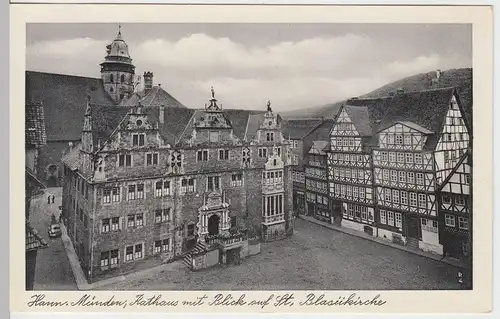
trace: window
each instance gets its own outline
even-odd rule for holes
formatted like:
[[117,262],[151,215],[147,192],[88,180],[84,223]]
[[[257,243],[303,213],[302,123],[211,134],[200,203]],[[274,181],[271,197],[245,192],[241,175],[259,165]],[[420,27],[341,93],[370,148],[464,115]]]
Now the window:
[[85,197],[87,200],[89,196],[88,185],[85,185]]
[[139,214],[132,214],[127,216],[127,227],[130,228],[143,226],[143,214],[141,213]]
[[355,186],[353,186],[353,197],[358,198],[359,196],[359,188]]
[[106,233],[110,231],[110,219],[103,219],[102,222],[101,232],[104,233]]
[[395,153],[391,152],[389,154],[389,161],[392,163],[396,162],[396,157]]
[[387,223],[386,216],[386,211],[384,210],[380,210],[380,222],[381,224],[385,224]]
[[170,240],[168,237],[167,239],[159,240],[155,241],[154,244],[153,252],[155,253],[166,252],[170,251]]
[[113,187],[112,190],[112,201],[115,202],[119,202],[120,200],[120,188],[118,187]]
[[418,185],[424,185],[424,177],[423,173],[416,173],[416,181]]
[[415,193],[409,193],[410,197],[410,206],[416,207],[417,205],[417,194]]
[[120,229],[120,221],[119,217],[114,217],[112,218],[111,219],[111,231],[115,231]]
[[157,153],[147,153],[146,156],[146,165],[149,166],[154,165],[158,165],[159,159],[159,154]]
[[347,185],[347,196],[351,197],[352,195],[352,187],[351,185]]
[[132,155],[128,154],[129,155],[121,154],[119,156],[119,167],[130,167],[132,162]]
[[423,163],[423,159],[421,154],[414,154],[415,163],[417,164],[421,164]]
[[103,202],[106,203],[111,203],[111,190],[110,188],[106,188],[104,189],[103,190]]
[[136,186],[134,185],[130,185],[128,186],[128,190],[127,199],[130,200],[134,200],[136,197]]
[[444,151],[444,161],[446,164],[449,160],[449,155],[447,151]]
[[401,213],[397,213],[396,211],[395,216],[395,226],[399,228],[402,228],[402,217]]
[[391,181],[393,182],[397,182],[397,171],[391,170]]
[[408,193],[405,191],[401,191],[401,204],[406,205],[408,205]]
[[143,133],[136,133],[132,134],[132,145],[135,146],[144,146],[145,142],[145,134]]
[[183,178],[181,181],[181,191],[182,193],[193,192],[195,191],[195,179],[193,178]]
[[118,263],[118,251],[117,249],[115,250],[101,252],[100,264],[102,270],[107,270],[107,269],[116,267]]
[[411,184],[414,184],[415,182],[415,173],[413,172],[407,172],[407,182]]
[[388,211],[387,212],[387,224],[390,226],[394,226],[394,212]]
[[452,134],[450,133],[446,133],[447,137],[447,139],[448,141],[452,141]]
[[455,227],[455,216],[449,214],[445,214],[445,224],[446,226]]
[[197,153],[197,161],[208,161],[209,156],[208,155],[208,150],[198,150]]
[[272,132],[267,132],[266,135],[266,139],[269,143],[270,140],[271,142],[274,141],[274,133]]
[[365,197],[365,188],[361,187],[360,189],[359,187],[359,198],[364,199]]
[[361,210],[359,205],[353,205],[354,207],[355,213],[355,217],[357,218],[361,218]]
[[404,171],[400,171],[398,172],[399,176],[399,182],[406,182],[406,173]]
[[404,153],[397,153],[397,162],[400,163],[404,163],[405,155]]
[[463,217],[458,217],[458,226],[459,228],[464,230],[468,230],[468,219]]
[[265,148],[259,148],[258,151],[258,156],[261,158],[267,158],[267,149]]
[[393,190],[392,192],[393,202],[395,203],[399,203],[399,191],[397,190]]
[[83,221],[83,217],[84,215],[83,210],[84,209],[80,208],[79,213],[79,217],[80,221],[84,222]]
[[219,150],[219,160],[229,160],[229,150]]
[[281,156],[281,147],[276,147],[276,154],[279,156]]
[[413,163],[413,154],[411,153],[406,153],[405,155],[406,159],[406,163]]
[[390,202],[391,200],[391,190],[389,189],[385,189],[384,194],[385,192],[385,200]]
[[381,160],[384,161],[388,161],[388,153],[386,152],[381,152]]
[[470,174],[465,174],[465,184],[468,185],[470,184]]
[[389,181],[389,171],[388,169],[384,169],[383,172],[383,177],[382,179],[386,181]]
[[394,137],[396,137],[396,144],[398,145],[402,145],[403,143],[403,136],[399,134],[398,134]]
[[137,193],[136,198],[139,199],[143,199],[144,197],[144,184],[138,184],[137,187]]
[[418,194],[418,201],[419,207],[423,208],[427,208],[427,198],[425,194]]
[[155,212],[155,223],[159,223],[166,222],[170,221],[170,216],[171,208],[166,208],[164,209],[157,209]]
[[404,135],[404,144],[410,146],[412,144],[411,141],[411,135]]
[[220,176],[210,176],[208,177],[207,190],[209,191],[220,190]]
[[451,203],[451,199],[449,195],[442,195],[442,202],[445,204],[449,204]]
[[128,261],[132,261],[134,256],[134,246],[127,246],[126,249],[126,254],[125,252],[126,259],[124,260]]
[[231,181],[231,186],[242,186],[242,177],[243,177],[242,173],[238,173],[236,174],[232,174]]
[[460,195],[455,197],[455,204],[460,206],[464,206],[465,204],[465,200],[464,196],[460,196]]

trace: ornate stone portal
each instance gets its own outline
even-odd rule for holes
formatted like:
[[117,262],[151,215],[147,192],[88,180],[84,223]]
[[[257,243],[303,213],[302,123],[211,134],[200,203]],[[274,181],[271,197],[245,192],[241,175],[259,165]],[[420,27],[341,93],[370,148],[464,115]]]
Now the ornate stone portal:
[[229,204],[225,202],[225,193],[221,191],[213,191],[204,195],[204,201],[203,206],[200,207],[198,214],[198,219],[197,228],[200,241],[204,241],[205,237],[217,235],[223,231],[228,231],[230,226]]

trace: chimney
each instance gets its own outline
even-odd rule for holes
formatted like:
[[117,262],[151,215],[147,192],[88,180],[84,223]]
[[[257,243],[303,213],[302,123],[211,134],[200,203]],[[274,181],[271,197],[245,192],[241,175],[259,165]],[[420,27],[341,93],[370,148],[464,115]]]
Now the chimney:
[[144,90],[146,93],[150,91],[152,89],[153,85],[153,73],[149,71],[148,72],[144,72]]
[[165,106],[163,105],[161,105],[159,109],[159,122],[163,124],[164,122],[164,115],[165,117],[164,112]]

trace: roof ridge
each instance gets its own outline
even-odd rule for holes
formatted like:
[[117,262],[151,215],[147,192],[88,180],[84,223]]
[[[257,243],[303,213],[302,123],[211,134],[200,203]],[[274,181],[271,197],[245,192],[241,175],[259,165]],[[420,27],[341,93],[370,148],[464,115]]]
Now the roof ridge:
[[161,88],[162,87],[156,86],[151,90],[152,92],[155,87],[156,89],[156,91],[153,97],[152,97],[148,106],[151,106],[154,100],[158,94],[158,92]]
[[179,136],[175,138],[175,143],[174,145],[178,144],[180,141],[180,140],[184,134],[189,124],[193,119],[196,113],[196,111],[195,109],[191,117],[187,123],[186,124],[183,130]]
[[36,73],[52,75],[69,77],[80,78],[90,79],[97,80],[102,80],[102,78],[98,77],[92,77],[80,75],[68,74],[58,73],[41,71],[27,70],[24,72]]

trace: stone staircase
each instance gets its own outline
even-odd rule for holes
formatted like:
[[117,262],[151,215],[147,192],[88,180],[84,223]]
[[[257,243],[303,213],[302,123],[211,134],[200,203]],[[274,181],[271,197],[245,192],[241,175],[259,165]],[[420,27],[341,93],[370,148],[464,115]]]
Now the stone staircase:
[[182,257],[182,262],[187,268],[192,269],[192,262],[193,254],[198,254],[206,252],[209,248],[207,244],[200,241],[193,248]]
[[419,247],[419,240],[417,238],[407,237],[407,241],[406,246],[410,248],[418,249]]

